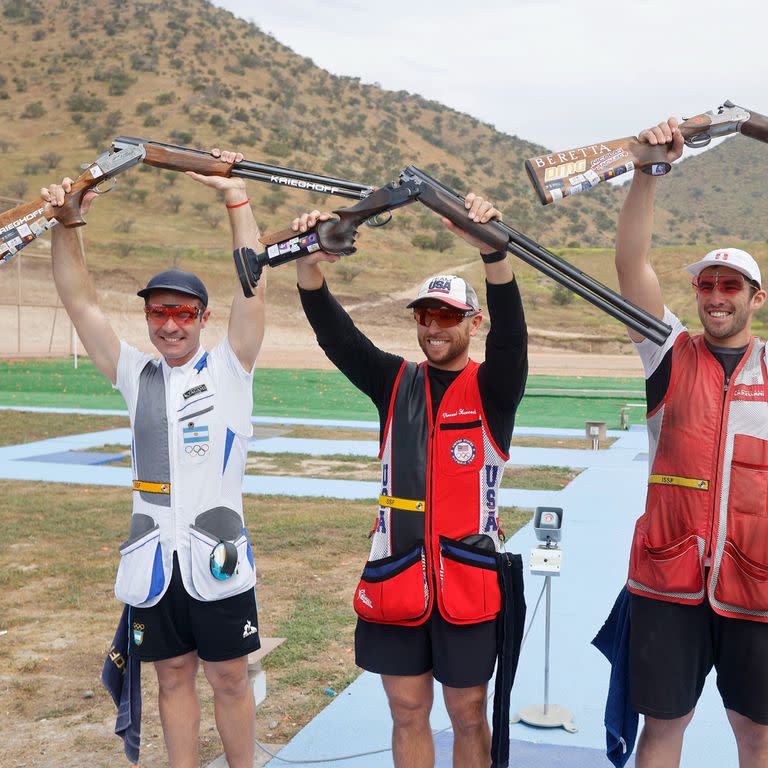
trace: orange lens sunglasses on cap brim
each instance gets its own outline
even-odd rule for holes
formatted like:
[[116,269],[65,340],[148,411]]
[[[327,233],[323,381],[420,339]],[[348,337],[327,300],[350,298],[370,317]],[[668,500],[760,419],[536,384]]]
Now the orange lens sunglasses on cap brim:
[[472,310],[465,310],[443,307],[438,308],[420,307],[413,308],[414,319],[422,326],[428,326],[434,320],[439,328],[447,328],[459,325],[465,318],[477,314]]
[[182,325],[191,323],[204,311],[198,307],[190,305],[147,305],[145,308],[145,315],[150,322],[157,324],[164,324],[170,317],[178,324]]

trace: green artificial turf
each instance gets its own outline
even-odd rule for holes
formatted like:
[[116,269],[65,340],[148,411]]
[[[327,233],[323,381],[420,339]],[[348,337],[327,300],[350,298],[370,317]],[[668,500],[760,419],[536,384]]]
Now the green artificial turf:
[[[519,410],[516,423],[521,426],[581,428],[586,421],[606,421],[608,428],[618,428],[620,407],[625,404],[643,405],[644,401],[643,379],[618,378],[530,376],[525,396]],[[0,405],[97,409],[124,409],[125,405],[121,396],[87,359],[81,360],[76,370],[70,361],[61,359],[13,360],[0,362]],[[377,420],[377,414],[370,400],[356,389],[337,371],[282,369],[257,369],[254,379],[254,415],[317,418],[339,418],[355,420]],[[642,407],[628,408],[630,424],[644,423],[644,411]]]

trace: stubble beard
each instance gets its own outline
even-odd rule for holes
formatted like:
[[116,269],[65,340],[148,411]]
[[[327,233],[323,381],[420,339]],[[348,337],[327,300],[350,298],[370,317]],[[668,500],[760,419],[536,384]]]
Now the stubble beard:
[[456,340],[449,340],[446,352],[439,352],[440,356],[436,357],[433,350],[429,347],[428,340],[419,338],[419,344],[428,362],[436,366],[443,367],[449,366],[467,352],[469,345],[469,339],[464,340],[460,339]]
[[712,319],[704,308],[699,308],[699,317],[705,330],[710,337],[720,340],[727,339],[740,333],[747,327],[749,320],[749,313],[747,308],[733,308],[733,312],[727,325],[718,325],[712,322]]

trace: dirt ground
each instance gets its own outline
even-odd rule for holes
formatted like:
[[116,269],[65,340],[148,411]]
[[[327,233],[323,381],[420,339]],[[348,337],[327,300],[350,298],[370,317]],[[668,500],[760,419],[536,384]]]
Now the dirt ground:
[[[48,239],[34,243],[0,272],[0,325],[5,331],[0,337],[0,356],[63,356],[85,352],[73,334],[69,319],[57,299],[50,272]],[[604,337],[577,333],[554,332],[529,322],[529,360],[531,373],[568,376],[642,376],[642,368],[618,326]],[[305,368],[328,369],[332,366],[318,346],[300,307],[291,278],[286,270],[270,283],[265,337],[258,365],[265,368]],[[418,285],[406,285],[385,295],[360,297],[344,294],[344,284],[334,285],[336,294],[359,327],[381,348],[410,359],[422,359],[413,330],[413,321],[403,307],[418,289]],[[95,274],[100,303],[119,336],[139,348],[153,351],[147,340],[145,323],[135,291],[142,286],[148,267],[103,268]],[[211,294],[212,317],[202,339],[209,349],[226,333],[231,278],[217,262],[215,273],[204,275]],[[473,357],[481,359],[486,325],[472,344]],[[452,271],[461,274],[467,265],[453,265]]]

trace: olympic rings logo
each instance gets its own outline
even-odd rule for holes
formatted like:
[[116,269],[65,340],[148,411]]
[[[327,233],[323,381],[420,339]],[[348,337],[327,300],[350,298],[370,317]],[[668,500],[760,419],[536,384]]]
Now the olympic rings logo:
[[189,445],[185,446],[185,451],[188,455],[203,456],[206,454],[210,446],[206,443],[201,444]]

